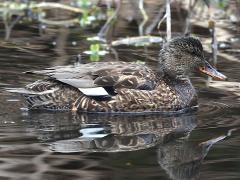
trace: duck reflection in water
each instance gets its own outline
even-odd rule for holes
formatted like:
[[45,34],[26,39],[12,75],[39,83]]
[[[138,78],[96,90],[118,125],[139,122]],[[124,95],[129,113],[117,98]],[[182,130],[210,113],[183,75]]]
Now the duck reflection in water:
[[197,179],[199,172],[200,166],[204,158],[207,154],[210,148],[218,140],[209,140],[205,142],[194,142],[190,140],[190,132],[196,127],[197,122],[195,113],[168,116],[150,115],[145,116],[143,115],[135,116],[137,115],[114,115],[92,114],[70,114],[52,113],[40,114],[31,113],[27,116],[37,125],[36,127],[39,139],[44,142],[49,144],[49,148],[53,151],[62,153],[91,152],[121,152],[142,150],[153,147],[157,149],[156,157],[161,168],[164,169],[171,179]]

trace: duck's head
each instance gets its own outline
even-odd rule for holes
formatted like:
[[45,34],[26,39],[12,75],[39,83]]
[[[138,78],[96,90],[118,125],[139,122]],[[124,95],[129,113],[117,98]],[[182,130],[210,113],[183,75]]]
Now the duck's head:
[[171,77],[176,79],[180,79],[188,77],[189,73],[193,71],[199,71],[212,77],[216,79],[222,80],[226,80],[226,76],[219,72],[208,63],[205,59],[201,42],[197,39],[192,37],[179,37],[173,39],[168,43],[166,43],[162,49],[161,49],[159,57],[160,65],[161,70],[166,74]]

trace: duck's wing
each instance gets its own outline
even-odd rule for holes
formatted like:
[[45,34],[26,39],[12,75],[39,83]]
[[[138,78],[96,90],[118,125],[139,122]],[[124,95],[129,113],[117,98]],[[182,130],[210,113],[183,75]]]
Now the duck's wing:
[[97,96],[101,95],[114,94],[115,90],[119,88],[135,89],[144,90],[153,90],[156,85],[156,75],[151,69],[144,65],[134,63],[118,62],[99,62],[97,63],[93,63],[85,64],[77,66],[58,66],[53,68],[49,68],[41,71],[35,71],[31,72],[31,73],[44,75],[61,82],[69,85],[78,89],[87,95],[93,95]]

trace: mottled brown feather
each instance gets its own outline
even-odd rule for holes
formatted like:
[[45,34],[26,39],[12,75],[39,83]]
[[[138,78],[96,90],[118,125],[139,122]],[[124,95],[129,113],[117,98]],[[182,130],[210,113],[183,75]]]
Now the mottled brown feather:
[[[99,112],[131,112],[154,111],[161,111],[178,110],[183,108],[183,104],[185,105],[175,90],[174,87],[159,79],[158,74],[149,68],[149,67],[133,63],[117,62],[110,63],[104,62],[94,63],[78,66],[57,67],[41,71],[35,71],[34,73],[46,75],[50,77],[50,79],[42,80],[26,86],[26,89],[37,92],[41,92],[44,94],[26,95],[27,100],[30,109],[68,110],[75,109],[80,111]],[[56,77],[62,77],[66,72],[70,82],[72,78],[80,80],[86,78],[93,81],[94,85],[102,87],[112,87],[116,94],[109,97],[111,98],[96,98],[89,96],[87,96],[77,89],[79,85],[74,85],[73,83],[63,82]],[[44,93],[50,90],[54,90],[54,92]]]

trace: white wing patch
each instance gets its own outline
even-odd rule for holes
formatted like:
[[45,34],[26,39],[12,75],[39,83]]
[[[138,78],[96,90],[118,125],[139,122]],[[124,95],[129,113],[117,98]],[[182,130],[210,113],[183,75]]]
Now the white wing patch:
[[109,96],[108,92],[102,87],[97,87],[95,88],[78,88],[82,93],[88,96]]

